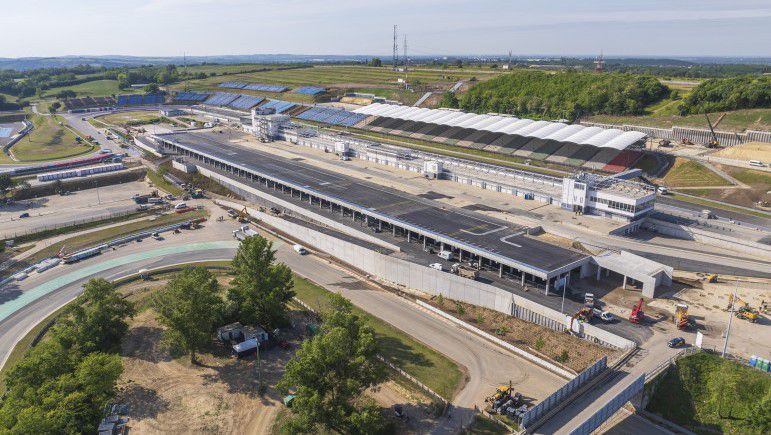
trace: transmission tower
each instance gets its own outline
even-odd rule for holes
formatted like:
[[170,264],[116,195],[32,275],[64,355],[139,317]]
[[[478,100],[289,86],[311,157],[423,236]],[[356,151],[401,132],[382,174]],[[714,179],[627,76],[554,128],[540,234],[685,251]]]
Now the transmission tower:
[[395,72],[397,68],[398,58],[398,52],[397,31],[397,25],[393,25],[393,50],[392,67]]
[[510,49],[508,53],[508,58],[507,69],[510,70],[511,70],[512,55],[512,51]]
[[605,59],[604,61],[602,50],[600,54],[594,61],[595,65],[595,71],[598,72],[602,72],[604,71]]

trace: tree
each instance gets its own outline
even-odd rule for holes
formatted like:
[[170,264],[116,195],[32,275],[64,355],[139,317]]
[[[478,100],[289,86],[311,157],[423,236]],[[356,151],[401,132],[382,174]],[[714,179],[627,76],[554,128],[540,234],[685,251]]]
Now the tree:
[[120,341],[128,330],[127,318],[133,317],[135,310],[134,304],[122,297],[116,290],[112,283],[102,278],[90,279],[84,286],[84,291],[67,312],[68,316],[60,322],[54,330],[54,336],[67,347],[77,349],[84,355],[95,351],[110,352],[115,352],[119,349]]
[[144,92],[148,94],[156,94],[160,92],[160,88],[158,84],[156,83],[148,83],[144,88]]
[[57,110],[61,107],[61,103],[57,101],[52,103],[51,103],[48,108],[49,113],[53,114],[57,112]]
[[459,107],[459,102],[454,92],[448,92],[443,93],[442,99],[440,103],[440,107],[457,108]]
[[55,96],[60,99],[75,98],[77,94],[76,93],[75,91],[67,89],[60,92]]
[[458,68],[462,68],[463,66],[463,60],[461,59],[455,59],[454,64],[455,67]]
[[287,365],[285,374],[278,386],[285,390],[291,387],[296,388],[296,396],[292,404],[293,417],[289,424],[291,431],[301,433],[316,433],[316,428],[320,426],[342,433],[379,433],[384,427],[380,413],[367,406],[357,406],[355,402],[367,388],[384,380],[384,373],[376,358],[377,348],[373,331],[353,312],[351,302],[339,295],[334,294],[330,297],[332,309],[324,318],[321,333],[306,341]]
[[195,354],[204,348],[211,338],[216,326],[221,318],[222,300],[219,294],[220,287],[214,275],[203,267],[188,268],[174,276],[164,288],[153,297],[153,305],[157,312],[161,323],[168,328],[164,333],[164,337],[166,344],[173,348],[178,348],[190,354],[191,363],[196,363]]
[[369,65],[375,67],[381,67],[382,65],[382,61],[379,57],[375,57],[370,60]]
[[260,236],[252,236],[242,241],[232,262],[235,276],[230,285],[227,296],[229,303],[228,311],[230,316],[244,324],[254,324],[269,328],[281,327],[288,323],[286,304],[294,297],[292,274],[290,269],[282,263],[276,264],[275,251],[271,242]]

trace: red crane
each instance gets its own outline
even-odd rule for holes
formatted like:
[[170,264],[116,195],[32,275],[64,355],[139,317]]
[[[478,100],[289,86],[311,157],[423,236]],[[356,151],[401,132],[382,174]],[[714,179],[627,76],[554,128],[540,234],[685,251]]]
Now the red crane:
[[630,315],[629,320],[633,323],[641,323],[644,318],[643,305],[644,300],[641,297],[638,302],[633,309]]

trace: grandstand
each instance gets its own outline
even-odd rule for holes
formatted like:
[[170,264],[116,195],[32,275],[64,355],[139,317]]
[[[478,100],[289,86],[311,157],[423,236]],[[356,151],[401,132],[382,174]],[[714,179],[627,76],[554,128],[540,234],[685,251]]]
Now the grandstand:
[[280,114],[290,109],[296,105],[296,103],[278,100],[269,100],[259,108],[266,109],[273,109],[275,114]]
[[69,98],[62,101],[67,110],[77,110],[96,107],[112,107],[116,105],[116,100],[111,97],[86,97],[82,98]]
[[626,149],[639,145],[646,136],[640,132],[573,125],[557,122],[531,120],[496,114],[478,114],[446,109],[432,109],[376,103],[353,111],[368,118],[357,126],[381,133],[391,134],[488,151],[525,158],[612,172],[621,172],[640,157],[640,152]]
[[242,89],[255,91],[272,92],[278,93],[286,91],[288,87],[280,85],[274,85],[253,83],[235,82],[223,82],[217,86],[223,88],[238,89]]
[[189,92],[179,92],[173,96],[173,102],[178,103],[199,103],[204,101],[211,95],[207,93]]
[[117,106],[125,106],[148,105],[157,105],[164,104],[165,100],[165,96],[161,94],[149,94],[145,95],[135,94],[130,94],[126,95],[117,95]]
[[301,94],[312,95],[316,95],[324,92],[326,90],[323,88],[312,86],[305,86],[303,87],[297,88],[292,91],[292,92]]
[[218,87],[224,88],[237,89],[243,89],[243,88],[248,85],[246,83],[238,82],[223,82],[218,85]]
[[311,107],[311,108],[295,116],[300,119],[325,123],[328,124],[344,126],[353,126],[366,118],[366,115],[356,113],[341,109],[322,107]]

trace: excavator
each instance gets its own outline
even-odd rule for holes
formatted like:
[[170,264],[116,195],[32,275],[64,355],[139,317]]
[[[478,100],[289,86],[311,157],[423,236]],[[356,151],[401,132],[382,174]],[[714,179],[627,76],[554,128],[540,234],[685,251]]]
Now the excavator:
[[678,330],[684,330],[688,326],[689,320],[688,309],[688,305],[681,303],[677,303],[675,311],[675,319],[677,326]]
[[238,222],[243,223],[248,223],[248,214],[247,209],[245,206],[238,214],[237,218]]
[[739,297],[734,298],[733,294],[729,296],[729,302],[726,311],[730,311],[733,304],[735,311],[735,316],[742,319],[747,320],[753,323],[757,322],[759,315],[759,311],[751,308],[747,302],[743,300]]
[[638,324],[642,323],[644,316],[643,305],[644,301],[641,297],[638,302],[633,309],[631,313],[629,318],[630,322]]

